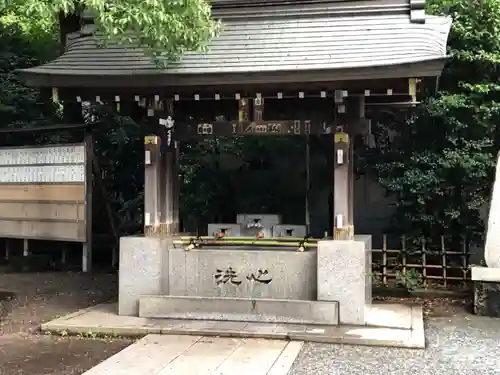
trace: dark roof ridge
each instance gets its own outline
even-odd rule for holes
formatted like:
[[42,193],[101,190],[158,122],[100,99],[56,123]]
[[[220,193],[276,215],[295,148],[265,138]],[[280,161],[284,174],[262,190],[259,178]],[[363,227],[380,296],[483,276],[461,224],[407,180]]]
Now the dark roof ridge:
[[243,20],[261,18],[275,18],[323,16],[343,17],[356,16],[372,16],[376,15],[385,16],[399,14],[410,16],[410,22],[425,23],[425,0],[297,0],[293,1],[287,0],[214,0],[212,7],[213,17],[225,20],[235,20],[239,19]]

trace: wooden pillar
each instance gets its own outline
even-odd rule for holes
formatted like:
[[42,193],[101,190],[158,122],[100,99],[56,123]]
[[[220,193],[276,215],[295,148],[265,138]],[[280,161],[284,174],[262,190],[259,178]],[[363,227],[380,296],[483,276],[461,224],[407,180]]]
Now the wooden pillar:
[[353,103],[350,107],[350,111],[349,112],[351,116],[353,126],[349,129],[352,142],[350,149],[350,153],[352,162],[350,164],[351,168],[350,179],[350,201],[349,205],[350,209],[350,216],[354,222],[354,184],[355,180],[354,157],[354,143],[355,137],[359,134],[365,135],[366,131],[367,125],[365,118],[365,96],[359,96],[352,99]]
[[158,231],[160,223],[159,200],[159,188],[161,163],[160,138],[155,135],[149,135],[144,138],[145,152],[145,170],[144,203],[144,230],[145,236],[154,236]]
[[161,119],[160,123],[164,128],[161,150],[161,185],[160,189],[161,199],[161,234],[166,236],[178,233],[179,229],[179,196],[180,188],[179,183],[178,160],[179,153],[178,147],[178,143],[175,139],[174,104],[173,100],[169,99],[165,101],[164,118]]
[[148,111],[148,116],[154,116],[157,122],[159,135],[152,135],[145,137],[145,236],[167,236],[179,232],[179,203],[178,144],[175,140],[174,129],[174,115],[173,100],[160,101],[155,95],[155,99]]
[[173,148],[172,153],[174,162],[172,175],[173,179],[173,229],[172,227],[173,233],[177,233],[181,231],[180,218],[180,191],[181,187],[179,158],[180,156],[180,145],[178,141],[174,138],[173,143]]
[[179,200],[178,163],[177,158],[178,154],[177,150],[178,144],[174,140],[167,151],[166,149],[161,156],[162,160],[162,186],[160,190],[162,195],[161,218],[161,234],[166,236],[177,233],[179,230]]
[[335,122],[334,147],[334,164],[333,215],[334,219],[333,238],[337,240],[352,240],[354,235],[353,210],[354,199],[353,196],[354,175],[353,164],[353,138],[352,134],[355,126],[354,121],[357,116],[353,116],[352,112],[355,104],[355,100],[347,100],[346,92],[338,89],[335,93]]
[[92,226],[93,220],[92,222],[93,188],[94,184],[93,179],[93,161],[94,157],[92,132],[86,132],[84,141],[86,154],[85,159],[85,237],[85,241],[82,246],[82,272],[91,272],[92,268]]

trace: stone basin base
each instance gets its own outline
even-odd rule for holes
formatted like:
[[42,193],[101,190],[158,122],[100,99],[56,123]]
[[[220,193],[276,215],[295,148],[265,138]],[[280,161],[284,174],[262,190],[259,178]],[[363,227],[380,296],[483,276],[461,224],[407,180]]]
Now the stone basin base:
[[142,316],[159,304],[164,307],[155,314],[165,314],[166,318],[189,316],[193,319],[205,316],[210,320],[233,320],[277,322],[291,321],[301,318],[296,314],[301,311],[305,314],[302,318],[309,324],[350,324],[365,325],[367,312],[371,303],[371,236],[356,236],[353,241],[319,241],[317,249],[298,252],[294,249],[275,249],[248,247],[233,248],[229,247],[195,249],[187,251],[183,248],[175,247],[171,238],[145,237],[122,237],[120,243],[119,294],[119,315]]
[[338,302],[333,302],[266,299],[232,298],[204,297],[154,296],[141,296],[139,302],[139,317],[150,318],[233,321],[250,322],[302,324],[311,324],[338,325]]

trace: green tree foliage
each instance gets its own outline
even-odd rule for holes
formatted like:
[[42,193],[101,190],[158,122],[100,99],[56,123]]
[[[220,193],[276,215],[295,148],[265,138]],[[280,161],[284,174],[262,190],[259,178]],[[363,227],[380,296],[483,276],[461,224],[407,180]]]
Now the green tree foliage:
[[[211,18],[211,7],[206,0],[0,0],[0,12],[4,14],[6,19],[20,23],[24,29],[29,31],[34,30],[39,32],[45,30],[51,33],[59,27],[63,28],[68,27],[67,20],[72,18],[78,24],[82,13],[85,9],[92,14],[95,22],[105,37],[110,40],[135,44],[142,47],[160,61],[168,61],[178,59],[186,50],[203,50],[212,37],[216,35],[219,29],[219,23]],[[77,30],[62,30],[61,34],[63,37],[67,31],[72,32]],[[70,27],[76,28],[74,24]]]
[[50,122],[50,116],[43,115],[50,113],[52,109],[46,107],[39,90],[29,88],[23,85],[20,80],[16,70],[33,66],[42,62],[43,56],[40,52],[40,45],[31,41],[24,33],[22,29],[13,24],[5,25],[0,24],[0,127],[15,126],[28,126],[36,122],[39,123]]
[[449,42],[449,52],[452,57],[440,80],[440,94],[423,104],[405,125],[399,124],[394,141],[377,150],[370,150],[370,158],[379,179],[389,192],[397,197],[396,227],[401,231],[431,238],[436,234],[470,235],[484,230],[479,216],[487,203],[491,185],[492,170],[496,162],[497,139],[498,135],[497,128],[500,118],[500,72],[498,68],[500,60],[500,0],[432,0],[429,9],[432,13],[450,15],[454,20]]

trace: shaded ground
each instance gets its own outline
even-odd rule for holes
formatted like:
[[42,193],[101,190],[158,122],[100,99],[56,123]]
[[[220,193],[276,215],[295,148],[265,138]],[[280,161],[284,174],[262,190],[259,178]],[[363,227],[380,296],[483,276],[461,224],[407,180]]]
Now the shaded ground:
[[374,300],[379,301],[385,301],[389,303],[402,303],[422,305],[423,309],[424,315],[427,318],[448,317],[458,315],[463,315],[472,311],[472,301],[469,299],[447,298],[441,297],[443,298],[402,298],[380,297],[375,297]]
[[[116,295],[116,276],[106,274],[94,276],[72,273],[43,273],[39,274],[0,274],[0,375],[76,375],[82,373],[130,344],[129,340],[94,340],[74,337],[65,338],[35,334],[41,323],[80,309],[105,301]],[[6,291],[14,293],[14,300],[2,299],[11,296]]]

